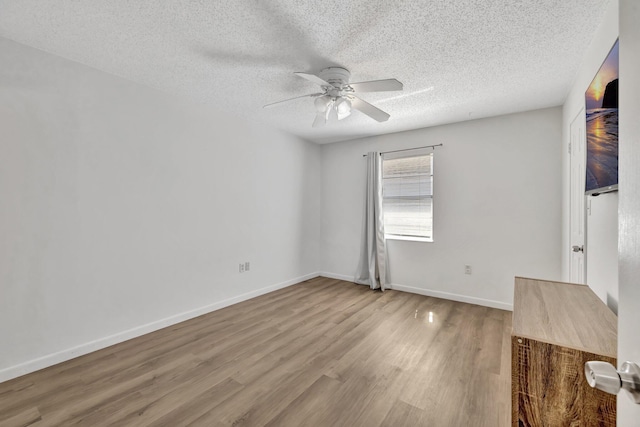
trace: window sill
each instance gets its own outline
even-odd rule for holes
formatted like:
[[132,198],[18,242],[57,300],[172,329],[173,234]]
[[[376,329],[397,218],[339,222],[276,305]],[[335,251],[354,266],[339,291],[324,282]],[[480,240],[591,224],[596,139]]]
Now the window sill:
[[401,240],[406,241],[427,242],[433,242],[433,238],[420,237],[414,236],[407,236],[397,235],[385,234],[385,239],[388,240]]

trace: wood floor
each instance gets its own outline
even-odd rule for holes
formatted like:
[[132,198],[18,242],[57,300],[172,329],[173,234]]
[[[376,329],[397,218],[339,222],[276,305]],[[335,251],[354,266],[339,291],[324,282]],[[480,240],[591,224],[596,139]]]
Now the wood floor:
[[264,426],[478,426],[497,427],[510,425],[510,312],[395,291],[371,291],[368,287],[326,278],[316,278],[4,383],[0,384],[0,426]]

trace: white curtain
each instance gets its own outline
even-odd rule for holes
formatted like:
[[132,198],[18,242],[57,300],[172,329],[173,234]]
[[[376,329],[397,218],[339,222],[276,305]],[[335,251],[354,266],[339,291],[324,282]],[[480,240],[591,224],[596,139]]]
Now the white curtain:
[[387,275],[386,246],[384,232],[384,220],[382,208],[382,165],[381,156],[376,152],[368,152],[367,157],[367,173],[366,190],[361,243],[360,259],[358,268],[355,278],[355,282],[360,284],[369,285],[371,289],[378,289],[385,290],[387,283]]

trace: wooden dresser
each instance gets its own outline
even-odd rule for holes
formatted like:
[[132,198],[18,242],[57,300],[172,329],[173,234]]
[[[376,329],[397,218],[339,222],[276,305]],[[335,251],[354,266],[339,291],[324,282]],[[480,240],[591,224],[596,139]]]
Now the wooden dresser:
[[617,318],[603,302],[594,294],[588,286],[515,277],[512,341],[512,426],[554,427],[565,426],[616,426],[616,397],[590,387],[584,377],[584,362],[591,360],[606,361],[616,366],[617,338]]

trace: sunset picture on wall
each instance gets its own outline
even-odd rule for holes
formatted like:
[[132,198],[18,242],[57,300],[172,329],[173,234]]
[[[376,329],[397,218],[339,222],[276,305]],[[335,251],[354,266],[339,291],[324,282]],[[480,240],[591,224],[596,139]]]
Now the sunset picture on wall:
[[618,179],[618,90],[619,60],[618,40],[613,47],[587,90],[585,95],[586,107],[586,137],[587,153],[586,176],[586,193],[595,195],[600,193],[617,189]]

